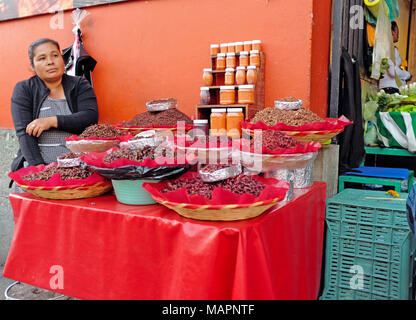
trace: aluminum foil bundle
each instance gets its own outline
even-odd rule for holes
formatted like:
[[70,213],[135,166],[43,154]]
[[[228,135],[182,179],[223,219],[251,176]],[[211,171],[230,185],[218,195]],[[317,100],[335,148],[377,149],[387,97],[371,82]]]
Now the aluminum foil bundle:
[[285,110],[297,110],[302,108],[303,107],[303,103],[301,99],[294,101],[284,101],[282,100],[274,101],[274,104],[276,109]]
[[140,133],[126,143],[122,143],[121,147],[125,147],[126,145],[130,148],[134,150],[141,149],[147,146],[155,147],[159,145],[165,141],[165,137],[157,134],[156,131],[152,130],[148,130]]
[[[242,172],[242,168],[241,164],[236,164],[238,165],[233,165],[227,166],[223,168],[220,167],[218,170],[214,170],[214,171],[209,167],[210,165],[199,170],[199,174],[203,182],[215,182],[224,180],[235,177],[241,174]],[[207,167],[211,169],[212,170],[206,170]]]
[[146,107],[149,112],[157,112],[164,111],[170,109],[176,108],[177,106],[177,100],[172,98],[168,99],[162,99],[150,101],[146,103]]
[[295,189],[302,188],[306,188],[311,187],[314,181],[313,176],[314,166],[314,162],[312,162],[303,168],[295,169],[294,172],[294,187]]
[[293,200],[293,196],[295,177],[294,169],[278,169],[280,170],[271,171],[266,174],[267,177],[271,177],[279,180],[283,180],[289,183],[289,190],[287,191],[285,199],[282,201],[289,201]]
[[58,158],[57,161],[57,166],[62,168],[75,167],[80,166],[80,161],[81,163],[80,157],[77,158],[61,159]]

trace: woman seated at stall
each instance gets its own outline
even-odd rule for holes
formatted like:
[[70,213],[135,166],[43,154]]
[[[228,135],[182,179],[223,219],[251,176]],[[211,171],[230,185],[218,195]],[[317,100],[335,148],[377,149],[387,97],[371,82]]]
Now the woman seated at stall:
[[92,87],[85,78],[64,74],[65,67],[59,44],[55,41],[50,39],[38,39],[29,46],[29,55],[31,68],[35,75],[28,79],[17,83],[14,89],[11,101],[11,112],[20,147],[16,157],[12,163],[11,170],[15,171],[24,166],[33,166],[50,163],[56,161],[58,156],[69,151],[65,146],[65,138],[74,134],[79,134],[87,127],[98,122],[98,109],[96,96]]

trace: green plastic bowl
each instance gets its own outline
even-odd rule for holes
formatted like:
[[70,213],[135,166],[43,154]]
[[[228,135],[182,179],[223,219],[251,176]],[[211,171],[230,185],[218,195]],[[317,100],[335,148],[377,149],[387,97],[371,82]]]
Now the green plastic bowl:
[[143,183],[149,182],[153,183],[160,182],[155,180],[112,180],[113,187],[116,195],[117,200],[121,203],[125,204],[134,205],[148,205],[156,203],[149,192],[142,187]]

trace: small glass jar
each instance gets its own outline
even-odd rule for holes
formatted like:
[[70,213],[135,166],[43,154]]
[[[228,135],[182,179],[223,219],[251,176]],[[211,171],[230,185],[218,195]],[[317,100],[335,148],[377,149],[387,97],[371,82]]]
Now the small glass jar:
[[244,85],[246,82],[246,73],[245,69],[247,69],[243,66],[238,66],[237,69],[235,76],[235,83],[238,85]]
[[211,44],[210,48],[210,52],[211,56],[215,56],[220,52],[219,45],[217,44]]
[[226,123],[226,109],[219,108],[215,108],[211,110],[210,120],[211,124],[210,129],[210,135],[213,136],[222,136],[227,134]]
[[223,43],[221,44],[220,45],[220,53],[225,53],[225,55],[228,51],[228,43]]
[[244,51],[244,43],[242,42],[237,42],[235,43],[236,53],[241,53],[239,52]]
[[260,58],[259,51],[257,50],[254,50],[250,51],[250,66],[253,66],[260,67]]
[[241,127],[240,123],[244,120],[244,116],[243,109],[241,108],[228,108],[227,111],[226,119],[227,129],[227,134],[231,139],[240,138],[241,136]]
[[200,90],[200,104],[203,105],[209,105],[210,103],[210,94],[209,87],[201,87]]
[[243,46],[244,44],[244,51],[248,51],[248,52],[252,50],[252,41],[244,41]]
[[230,53],[234,53],[236,52],[235,43],[228,43],[228,47],[227,52]]
[[212,69],[205,68],[203,74],[203,82],[205,86],[212,86],[213,82],[213,78]]
[[224,81],[225,85],[234,85],[235,83],[235,69],[233,68],[226,68],[225,73],[225,79]]
[[252,43],[252,50],[257,50],[261,51],[261,41],[259,40],[253,40]]
[[242,66],[247,67],[249,64],[249,55],[248,51],[243,51],[241,52],[240,53],[239,62],[239,66]]
[[254,85],[240,85],[238,89],[238,103],[243,104],[253,104],[254,102]]
[[225,70],[226,66],[226,54],[224,53],[219,53],[218,55],[217,53],[216,65],[216,69],[219,70]]
[[235,53],[231,52],[232,53],[227,53],[226,62],[226,68],[236,68],[236,58]]
[[208,136],[209,134],[209,129],[208,120],[206,119],[195,119],[197,120],[193,120],[193,124],[194,128],[192,131],[193,132],[193,136]]
[[226,105],[235,104],[235,87],[233,86],[221,86],[220,89],[220,104],[222,105]]
[[249,84],[256,84],[258,75],[257,72],[257,67],[255,66],[248,66],[247,69],[247,74],[246,76],[248,85]]

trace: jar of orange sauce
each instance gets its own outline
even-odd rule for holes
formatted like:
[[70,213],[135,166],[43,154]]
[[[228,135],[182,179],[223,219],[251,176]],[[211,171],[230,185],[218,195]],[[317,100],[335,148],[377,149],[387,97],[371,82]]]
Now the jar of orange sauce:
[[240,85],[238,89],[238,103],[243,104],[253,104],[254,102],[254,85]]
[[210,49],[210,53],[212,56],[216,56],[220,51],[219,46],[219,44],[211,44]]
[[235,43],[228,43],[228,47],[227,52],[230,53],[234,53],[236,52]]
[[220,104],[223,105],[235,104],[235,87],[233,86],[221,86],[220,89]]
[[226,109],[219,108],[215,108],[211,110],[210,121],[210,135],[213,136],[222,136],[227,134],[226,123]]
[[226,54],[224,53],[219,53],[218,55],[217,53],[216,65],[216,69],[219,70],[225,70],[226,66]]
[[261,41],[259,40],[253,40],[252,43],[252,50],[257,50],[261,51]]
[[260,58],[259,51],[257,50],[254,50],[250,51],[250,65],[253,66],[260,67]]
[[244,43],[242,42],[237,42],[235,43],[236,53],[241,53],[239,52],[244,51]]
[[249,64],[249,55],[248,51],[243,51],[241,52],[240,53],[239,62],[239,66],[242,66],[247,67]]
[[244,51],[248,51],[248,52],[252,50],[252,41],[244,41],[243,43],[244,47]]
[[257,71],[257,67],[255,66],[248,66],[247,69],[247,74],[246,76],[248,85],[249,84],[255,84],[257,81],[257,76],[258,78]]
[[243,108],[228,108],[226,117],[227,133],[228,137],[232,138],[232,139],[241,137],[241,127],[240,123],[244,120]]
[[206,68],[205,68],[203,72],[203,83],[207,86],[212,86],[213,82],[213,80],[212,69]]
[[229,53],[227,53],[226,60],[226,67],[229,68],[236,68],[236,60],[235,53],[231,52]]
[[225,85],[234,85],[235,83],[235,69],[233,68],[226,68],[225,71],[226,71],[225,76],[225,82],[224,80]]
[[245,69],[247,69],[243,66],[238,66],[237,69],[235,76],[235,83],[238,85],[244,85],[246,81],[246,73]]
[[220,53],[227,53],[228,51],[228,43],[224,43],[220,44]]

